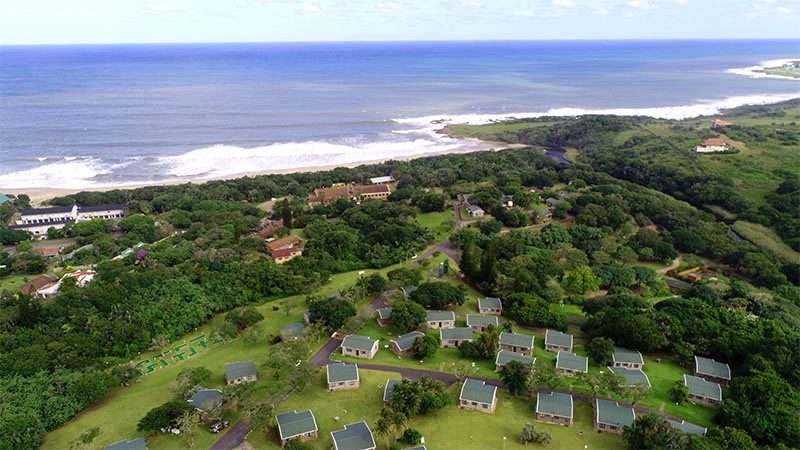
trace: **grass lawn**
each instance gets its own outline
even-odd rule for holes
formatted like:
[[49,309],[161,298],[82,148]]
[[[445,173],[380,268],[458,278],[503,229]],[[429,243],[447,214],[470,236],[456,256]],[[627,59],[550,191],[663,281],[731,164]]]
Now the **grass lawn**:
[[6,290],[12,292],[16,292],[19,287],[29,281],[30,281],[39,276],[40,275],[9,275],[0,279],[0,291]]
[[565,305],[553,304],[551,306],[551,311],[565,314],[568,317],[586,317],[585,313],[582,311],[582,307],[579,305],[563,304]]
[[[682,405],[676,405],[671,399],[669,391],[676,381],[683,380],[683,374],[691,374],[690,370],[680,367],[674,357],[667,355],[659,355],[657,356],[645,356],[643,370],[647,375],[651,383],[651,389],[649,394],[639,402],[640,405],[648,407],[658,411],[663,403],[665,413],[672,414],[692,423],[706,427],[711,426],[715,410],[707,407],[692,404],[687,402]],[[661,363],[657,362],[660,357]]]
[[[436,235],[435,241],[439,242],[443,241],[452,231],[455,224],[455,217],[453,209],[448,207],[445,211],[441,212],[422,213],[418,213],[416,217],[417,223],[422,227],[431,229]],[[444,223],[450,219],[450,225]]]

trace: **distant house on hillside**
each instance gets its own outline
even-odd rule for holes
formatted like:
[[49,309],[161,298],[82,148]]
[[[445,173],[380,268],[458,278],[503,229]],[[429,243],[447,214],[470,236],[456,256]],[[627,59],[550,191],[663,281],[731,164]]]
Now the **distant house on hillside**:
[[124,204],[115,204],[113,205],[85,206],[81,207],[76,205],[63,207],[56,207],[29,209],[22,212],[15,225],[8,228],[26,231],[36,235],[45,235],[49,228],[61,229],[67,224],[98,218],[106,220],[119,220],[124,218]]
[[297,339],[305,334],[305,324],[299,322],[288,325],[280,330],[281,341],[286,341],[292,339]]
[[395,181],[395,178],[392,176],[382,176],[380,177],[370,178],[370,182],[375,185],[380,184],[384,184],[391,183]]
[[485,215],[485,211],[483,209],[476,205],[471,205],[466,208],[467,214],[471,217],[476,218],[480,218],[484,216]]
[[573,344],[573,335],[563,333],[559,331],[546,329],[544,347],[546,351],[557,352],[563,351],[566,352],[571,352]]
[[484,381],[480,381],[467,378],[464,382],[459,397],[459,408],[470,410],[475,410],[492,413],[495,411],[497,401],[496,392],[496,387],[491,385],[487,385]]
[[52,278],[46,275],[41,275],[19,286],[18,289],[22,294],[28,295],[37,296],[37,291],[42,288],[52,283]]
[[571,377],[575,376],[579,373],[588,373],[588,358],[584,356],[581,356],[568,352],[559,351],[557,355],[556,365],[556,369],[565,375]]
[[571,427],[573,419],[573,399],[571,394],[567,394],[555,392],[551,392],[547,394],[540,392],[537,395],[537,402],[535,412],[535,420],[541,422],[557,424]]
[[702,377],[708,381],[718,383],[727,386],[731,379],[731,373],[729,365],[725,363],[718,362],[712,359],[701,357],[695,355],[694,374],[697,377]]
[[218,408],[223,403],[223,395],[221,391],[216,389],[201,389],[191,396],[187,401],[198,411],[204,414],[210,414]]
[[244,382],[257,381],[258,378],[257,374],[253,360],[245,362],[236,362],[225,365],[226,374],[225,376],[226,384],[238,384]]
[[724,152],[730,149],[726,140],[719,138],[709,138],[695,148],[695,152],[700,153],[705,153]]
[[707,429],[703,427],[682,420],[679,422],[676,420],[668,419],[668,421],[672,427],[676,428],[688,434],[694,434],[702,437],[706,435]]
[[148,450],[144,437],[141,437],[130,441],[126,439],[109,445],[104,447],[104,450]]
[[426,323],[428,327],[432,329],[453,328],[455,327],[455,313],[452,311],[444,311],[426,310]]
[[468,327],[460,327],[456,328],[444,328],[440,329],[440,347],[445,348],[452,348],[460,346],[463,342],[472,342],[473,338],[472,329]]
[[333,444],[332,450],[376,450],[376,445],[372,433],[365,420],[360,422],[345,425],[344,429],[332,432]]
[[416,331],[411,332],[403,335],[391,340],[391,350],[400,358],[404,358],[411,355],[413,346],[417,338],[424,337],[426,334]]
[[596,399],[595,404],[595,416],[594,427],[597,432],[607,432],[617,434],[622,434],[625,426],[632,426],[635,420],[635,414],[633,408],[620,406],[618,402],[601,399]]
[[289,439],[298,439],[304,442],[314,440],[318,438],[318,429],[313,412],[309,409],[298,413],[296,410],[276,415],[276,422],[282,448]]
[[393,307],[384,307],[386,308],[381,308],[377,310],[377,320],[380,326],[386,326],[392,323],[391,318],[391,312],[393,311]]
[[702,378],[684,374],[684,383],[688,389],[689,393],[688,398],[689,402],[705,406],[713,407],[717,407],[718,403],[722,400],[722,393],[720,385],[717,383],[710,382]]
[[481,314],[502,315],[502,303],[500,299],[492,297],[485,298],[478,298],[478,305],[479,313]]
[[716,128],[721,128],[729,126],[733,125],[732,124],[732,123],[719,119],[715,119],[710,122],[710,126],[709,127],[713,129]]
[[495,362],[495,372],[500,372],[506,364],[513,360],[521,363],[530,365],[532,371],[537,358],[528,355],[506,350],[499,350]]
[[638,369],[642,367],[644,363],[641,353],[638,351],[615,347],[612,356],[612,367],[623,367],[633,369]]
[[638,369],[630,369],[623,367],[608,367],[609,370],[615,373],[623,375],[624,381],[620,384],[627,387],[639,385],[643,385],[649,387],[651,386],[649,379],[643,371]]
[[328,390],[331,391],[347,389],[354,389],[360,387],[360,382],[357,364],[334,363],[326,365],[327,375],[327,380]]
[[466,325],[471,328],[475,332],[484,332],[489,325],[493,325],[494,327],[498,327],[498,318],[495,316],[487,316],[471,314],[466,314]]
[[372,359],[378,351],[379,340],[364,336],[351,334],[345,337],[341,344],[342,354],[346,356],[352,356],[367,359]]
[[375,184],[371,185],[342,186],[327,188],[321,188],[315,189],[313,193],[309,195],[309,202],[311,205],[318,204],[330,204],[341,198],[342,199],[356,201],[374,199],[384,199],[390,195],[391,191],[387,184]]
[[501,332],[499,336],[499,349],[518,353],[529,356],[532,356],[534,349],[534,336],[530,335],[520,334]]
[[395,379],[387,379],[384,389],[383,400],[384,404],[387,404],[391,402],[391,396],[395,385],[401,382],[403,380]]
[[12,202],[12,200],[7,196],[1,193],[0,194],[0,206],[8,202]]

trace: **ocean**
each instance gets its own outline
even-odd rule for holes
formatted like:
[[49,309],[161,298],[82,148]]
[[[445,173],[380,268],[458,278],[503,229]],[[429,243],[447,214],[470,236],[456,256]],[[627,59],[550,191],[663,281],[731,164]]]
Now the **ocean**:
[[764,61],[800,57],[800,40],[751,40],[743,41],[606,41],[279,43],[46,46],[0,46],[0,190],[40,187],[79,189],[184,181],[438,153],[458,149],[485,148],[477,143],[449,138],[435,132],[446,123],[482,123],[503,118],[595,113],[634,114],[676,118],[713,114],[723,107],[773,102],[800,97],[800,80],[749,76],[745,68],[761,65]]

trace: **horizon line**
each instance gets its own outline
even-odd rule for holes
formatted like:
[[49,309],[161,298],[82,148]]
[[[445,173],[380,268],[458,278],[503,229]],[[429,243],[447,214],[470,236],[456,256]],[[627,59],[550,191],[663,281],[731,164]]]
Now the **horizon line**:
[[75,46],[141,45],[201,45],[224,44],[328,44],[408,43],[489,43],[493,42],[500,43],[505,42],[512,43],[535,42],[696,42],[700,41],[713,42],[760,41],[788,41],[797,40],[800,44],[800,38],[789,37],[783,38],[743,37],[729,38],[697,37],[695,38],[610,38],[596,39],[568,38],[546,39],[388,39],[366,40],[301,40],[293,41],[289,40],[239,41],[166,41],[152,42],[148,41],[138,42],[77,42],[55,43],[0,43],[0,47]]

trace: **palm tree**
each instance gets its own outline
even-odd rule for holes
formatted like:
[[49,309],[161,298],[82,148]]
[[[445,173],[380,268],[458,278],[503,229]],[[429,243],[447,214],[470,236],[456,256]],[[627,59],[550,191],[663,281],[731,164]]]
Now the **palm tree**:
[[381,416],[376,423],[374,432],[380,436],[383,436],[386,440],[386,444],[387,450],[389,447],[389,435],[392,429],[390,423],[385,419]]

